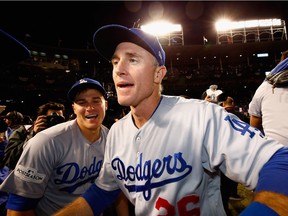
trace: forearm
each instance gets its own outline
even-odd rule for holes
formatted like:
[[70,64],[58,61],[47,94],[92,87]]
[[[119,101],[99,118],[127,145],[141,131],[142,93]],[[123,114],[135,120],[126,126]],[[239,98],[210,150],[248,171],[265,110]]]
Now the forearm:
[[65,207],[54,214],[52,215],[55,216],[84,216],[82,215],[89,216],[93,216],[93,214],[92,210],[89,205],[83,197],[79,197],[73,202]]
[[121,192],[115,203],[116,211],[118,216],[128,216],[129,214],[129,201],[126,197],[123,192]]
[[[288,189],[287,185],[288,173],[288,148],[282,148],[275,153],[269,161],[265,164],[260,173],[258,183],[255,191],[255,195],[252,202],[241,214],[241,216],[250,215],[257,212],[257,215],[288,215]],[[270,214],[268,212],[270,208]]]
[[[255,194],[253,201],[256,201],[263,204],[267,206],[276,212],[277,214],[282,215],[288,215],[288,204],[287,206],[288,200],[288,196],[283,195],[278,193],[265,191],[262,191]],[[277,200],[277,202],[274,201]]]
[[16,211],[7,209],[7,216],[36,216],[35,212],[33,210],[21,211]]

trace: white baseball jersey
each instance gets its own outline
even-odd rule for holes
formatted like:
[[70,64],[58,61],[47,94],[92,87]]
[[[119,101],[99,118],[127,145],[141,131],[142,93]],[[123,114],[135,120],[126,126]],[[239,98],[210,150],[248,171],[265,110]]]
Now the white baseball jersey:
[[22,196],[30,198],[41,198],[36,209],[37,215],[50,215],[63,207],[81,195],[95,180],[98,177],[103,161],[105,145],[108,129],[104,126],[101,127],[101,138],[93,143],[89,142],[82,134],[77,124],[76,119],[57,125],[38,133],[32,138],[28,142],[15,168],[8,177],[1,185],[1,190],[13,193]]
[[259,171],[272,154],[283,146],[278,142],[264,139],[260,131],[241,121],[234,115],[227,112],[220,106],[201,100],[193,99],[189,100],[175,96],[162,96],[161,102],[149,120],[139,130],[134,124],[130,113],[112,126],[108,134],[103,167],[98,178],[95,182],[98,187],[109,191],[121,188],[135,206],[135,212],[137,216],[177,215],[181,216],[186,215],[225,215],[220,192],[219,169],[223,171],[227,176],[236,181],[244,184],[251,189],[257,185]]
[[265,80],[257,89],[249,105],[249,109],[248,111],[250,115],[256,116],[262,118],[262,125],[266,136],[278,140],[283,144],[288,146],[288,117],[287,113],[288,107],[288,88],[275,88],[272,92],[272,85]]

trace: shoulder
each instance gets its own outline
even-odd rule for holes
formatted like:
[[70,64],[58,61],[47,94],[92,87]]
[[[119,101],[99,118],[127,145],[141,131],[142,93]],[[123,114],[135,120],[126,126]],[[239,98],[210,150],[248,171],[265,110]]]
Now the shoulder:
[[204,100],[191,98],[192,99],[186,99],[182,97],[174,96],[167,96],[169,97],[164,97],[162,101],[161,102],[159,110],[157,110],[158,114],[162,116],[162,118],[166,118],[167,117],[172,118],[172,116],[179,118],[179,117],[188,119],[189,117],[198,119],[199,118],[210,118],[214,116],[215,117],[217,113],[227,112],[222,107],[216,104],[208,102]]
[[188,99],[180,96],[172,96],[162,95],[162,99],[161,104],[163,106],[170,106],[168,107],[181,106],[188,107],[193,105],[194,106],[208,106],[206,105],[211,104],[213,103],[208,103],[207,101],[199,99],[192,98]]
[[271,90],[273,86],[265,80],[258,86],[258,87],[256,91],[257,92],[261,92],[269,90]]
[[109,130],[106,126],[102,125],[101,126],[101,132],[103,135],[107,135],[109,131]]
[[74,120],[69,120],[71,121],[64,122],[51,127],[39,132],[31,139],[29,141],[36,143],[36,142],[47,143],[54,143],[60,141],[64,141],[64,140],[68,141],[68,140],[73,138],[74,137],[70,134],[77,134],[79,129],[79,128],[76,121]]

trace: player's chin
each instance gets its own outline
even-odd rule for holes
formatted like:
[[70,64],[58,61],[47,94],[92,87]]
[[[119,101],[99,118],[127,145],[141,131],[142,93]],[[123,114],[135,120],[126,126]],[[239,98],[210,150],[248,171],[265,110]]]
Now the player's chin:
[[98,129],[101,125],[101,123],[99,122],[93,122],[95,123],[91,123],[85,124],[86,128],[90,130],[94,130]]
[[123,96],[117,96],[118,103],[123,106],[127,106],[128,107],[132,105],[135,100],[131,99],[132,98],[126,95],[121,95]]
[[102,120],[98,117],[94,117],[96,118],[86,118],[85,121],[88,125],[89,124],[93,125],[97,124]]

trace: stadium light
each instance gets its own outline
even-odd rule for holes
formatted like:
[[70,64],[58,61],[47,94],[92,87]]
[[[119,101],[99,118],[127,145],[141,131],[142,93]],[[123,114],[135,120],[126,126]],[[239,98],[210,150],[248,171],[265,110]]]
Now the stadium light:
[[222,31],[232,30],[237,29],[242,29],[251,28],[262,27],[277,26],[282,26],[281,19],[268,19],[256,20],[238,21],[232,21],[225,19],[221,19],[215,23],[215,27],[217,32]]
[[156,21],[158,22],[154,22],[147,24],[139,26],[142,30],[150,34],[157,36],[161,44],[170,46],[171,45],[177,45],[179,44],[184,45],[183,32],[182,26],[179,24],[173,24],[167,21]]
[[156,36],[162,36],[170,34],[176,32],[181,32],[182,30],[182,26],[179,24],[173,24],[166,21],[158,21],[149,24],[143,25],[142,24],[140,28],[144,31],[148,33],[152,34]]
[[287,39],[287,34],[285,22],[284,20],[273,18],[269,19],[261,19],[238,21],[231,21],[227,19],[221,19],[215,23],[215,28],[217,32],[217,44],[221,44],[223,43],[230,44],[239,42],[242,43],[253,42],[281,40]]

